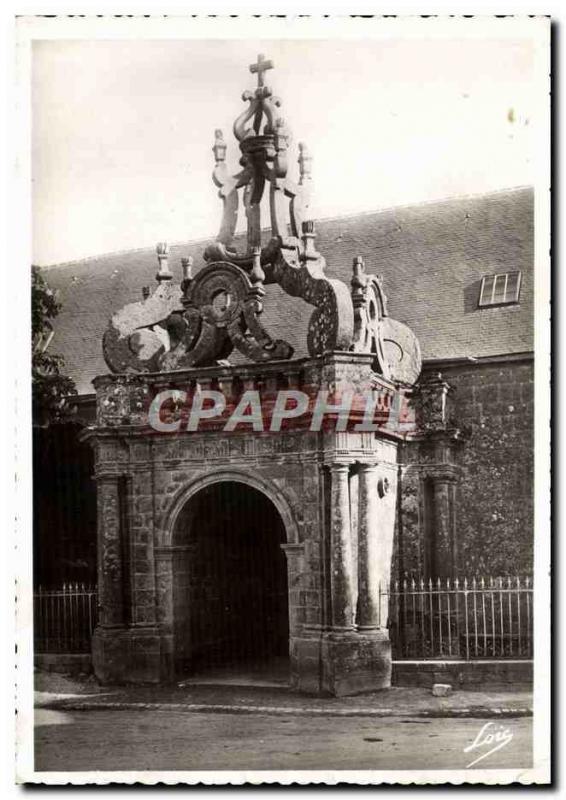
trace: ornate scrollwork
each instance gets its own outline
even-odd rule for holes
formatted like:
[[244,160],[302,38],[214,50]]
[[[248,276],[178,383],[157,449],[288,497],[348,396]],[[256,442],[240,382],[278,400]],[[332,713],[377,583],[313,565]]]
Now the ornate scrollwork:
[[375,357],[372,366],[375,372],[393,381],[411,385],[417,380],[421,369],[421,356],[418,340],[410,328],[402,323],[389,317],[387,309],[387,299],[384,292],[381,279],[377,276],[366,273],[363,259],[359,257],[354,258],[351,285],[352,302],[354,310],[354,335],[351,349],[355,352],[373,353]]
[[258,262],[254,267],[260,274],[255,282],[237,265],[227,262],[213,262],[202,269],[191,283],[186,293],[184,302],[189,310],[200,315],[200,333],[192,344],[183,339],[177,345],[162,357],[161,364],[163,369],[178,369],[202,365],[227,358],[234,347],[254,361],[291,358],[293,351],[292,347],[282,340],[271,338],[258,319],[263,311],[262,296],[264,291],[260,285],[262,272]]
[[[362,259],[355,259],[351,293],[343,282],[326,277],[324,257],[315,249],[315,229],[308,213],[311,190],[311,156],[304,144],[299,144],[299,182],[288,178],[288,157],[291,135],[281,114],[281,102],[264,82],[264,73],[274,66],[261,55],[249,69],[258,76],[257,89],[242,96],[248,105],[232,126],[241,151],[240,170],[231,175],[226,164],[227,145],[220,130],[215,131],[213,179],[223,203],[222,221],[216,241],[204,251],[206,266],[193,278],[189,259],[184,259],[182,287],[174,287],[167,263],[167,244],[157,245],[159,285],[155,293],[115,314],[104,337],[103,350],[108,365],[115,372],[173,370],[214,364],[227,358],[234,348],[253,361],[289,359],[294,351],[286,341],[272,338],[261,323],[267,284],[278,283],[290,296],[299,297],[314,307],[308,326],[307,345],[311,357],[338,350],[374,354],[373,369],[386,378],[412,384],[420,369],[420,353],[417,340],[407,327],[389,318],[380,278],[366,274]],[[240,194],[247,221],[247,249],[239,253],[233,245],[240,207]],[[268,187],[271,239],[262,247],[261,202]]]
[[141,301],[127,305],[113,315],[103,337],[103,354],[106,362],[112,371],[119,373],[138,372],[154,372],[159,370],[162,355],[170,346],[170,342],[185,337],[186,322],[183,317],[183,309],[180,287],[167,282],[159,285],[154,294]]
[[383,320],[387,315],[386,299],[380,280],[374,275],[366,274],[363,260],[358,255],[353,262],[353,272],[351,282],[351,293],[354,312],[354,334],[351,349],[355,352],[373,353],[375,358],[372,366],[375,372],[389,379],[390,375],[389,365],[385,355],[383,341]]

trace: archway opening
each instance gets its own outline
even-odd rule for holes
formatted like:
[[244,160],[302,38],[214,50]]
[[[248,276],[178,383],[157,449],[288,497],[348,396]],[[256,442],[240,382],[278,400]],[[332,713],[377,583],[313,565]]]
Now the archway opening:
[[188,501],[177,520],[174,533],[173,588],[175,655],[177,673],[185,676],[231,670],[248,673],[288,675],[289,640],[289,618],[286,556],[281,546],[286,540],[284,524],[274,504],[260,491],[239,482],[221,482],[203,488]]

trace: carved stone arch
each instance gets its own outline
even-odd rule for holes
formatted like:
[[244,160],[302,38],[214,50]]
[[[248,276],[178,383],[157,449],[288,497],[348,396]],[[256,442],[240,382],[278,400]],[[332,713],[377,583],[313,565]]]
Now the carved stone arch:
[[284,492],[273,482],[243,469],[237,468],[229,468],[201,475],[182,487],[175,496],[165,519],[161,535],[163,540],[159,544],[166,547],[173,546],[173,537],[179,515],[194,496],[203,489],[214,484],[229,482],[243,484],[260,492],[270,500],[281,517],[286,533],[287,544],[299,544],[299,527],[290,503]]

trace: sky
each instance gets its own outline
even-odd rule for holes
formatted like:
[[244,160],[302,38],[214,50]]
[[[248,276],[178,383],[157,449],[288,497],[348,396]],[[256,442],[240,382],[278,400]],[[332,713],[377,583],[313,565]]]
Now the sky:
[[247,68],[262,52],[276,64],[265,80],[282,100],[282,112],[293,134],[289,173],[296,169],[297,143],[306,141],[313,156],[313,218],[330,217],[533,184],[541,89],[534,66],[534,44],[527,35],[501,37],[495,24],[482,35],[467,35],[466,26],[459,25],[452,36],[430,36],[430,27],[408,37],[398,33],[379,39],[361,34],[357,38],[283,39],[68,39],[34,40],[32,47],[32,183],[34,263],[44,266],[121,250],[216,236],[222,206],[212,181],[214,129],[223,128],[228,145],[227,162],[233,172],[238,168],[239,149],[231,131],[233,122],[245,107],[240,94],[257,83]]

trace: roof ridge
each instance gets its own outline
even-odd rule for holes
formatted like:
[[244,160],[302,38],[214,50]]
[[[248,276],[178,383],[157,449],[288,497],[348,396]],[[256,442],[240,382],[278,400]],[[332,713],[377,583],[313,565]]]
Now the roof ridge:
[[[386,206],[366,211],[349,213],[317,218],[316,223],[363,218],[377,214],[383,214],[389,211],[401,210],[409,208],[420,208],[427,206],[439,205],[451,202],[477,198],[488,198],[503,194],[508,194],[534,188],[530,185],[521,185],[492,191],[448,196],[441,198],[417,202],[412,202],[400,205]],[[124,248],[61,262],[41,266],[40,269],[47,270],[74,265],[78,265],[97,260],[128,254],[147,252],[154,248],[151,244],[142,247],[132,248]],[[197,238],[186,240],[179,240],[169,243],[169,247],[192,246],[202,242],[211,241],[211,234]],[[245,233],[245,229],[236,233],[236,236]],[[269,230],[268,226],[261,230]]]
[[410,208],[420,208],[427,206],[438,205],[462,200],[480,198],[488,198],[503,194],[508,194],[529,189],[533,191],[533,186],[527,184],[486,192],[481,192],[457,195],[446,196],[441,198],[416,202],[412,202],[399,205],[381,207],[369,211],[355,212],[326,217],[320,217],[314,222],[323,222],[360,217],[366,217],[375,214],[380,214],[390,211],[400,210]]

